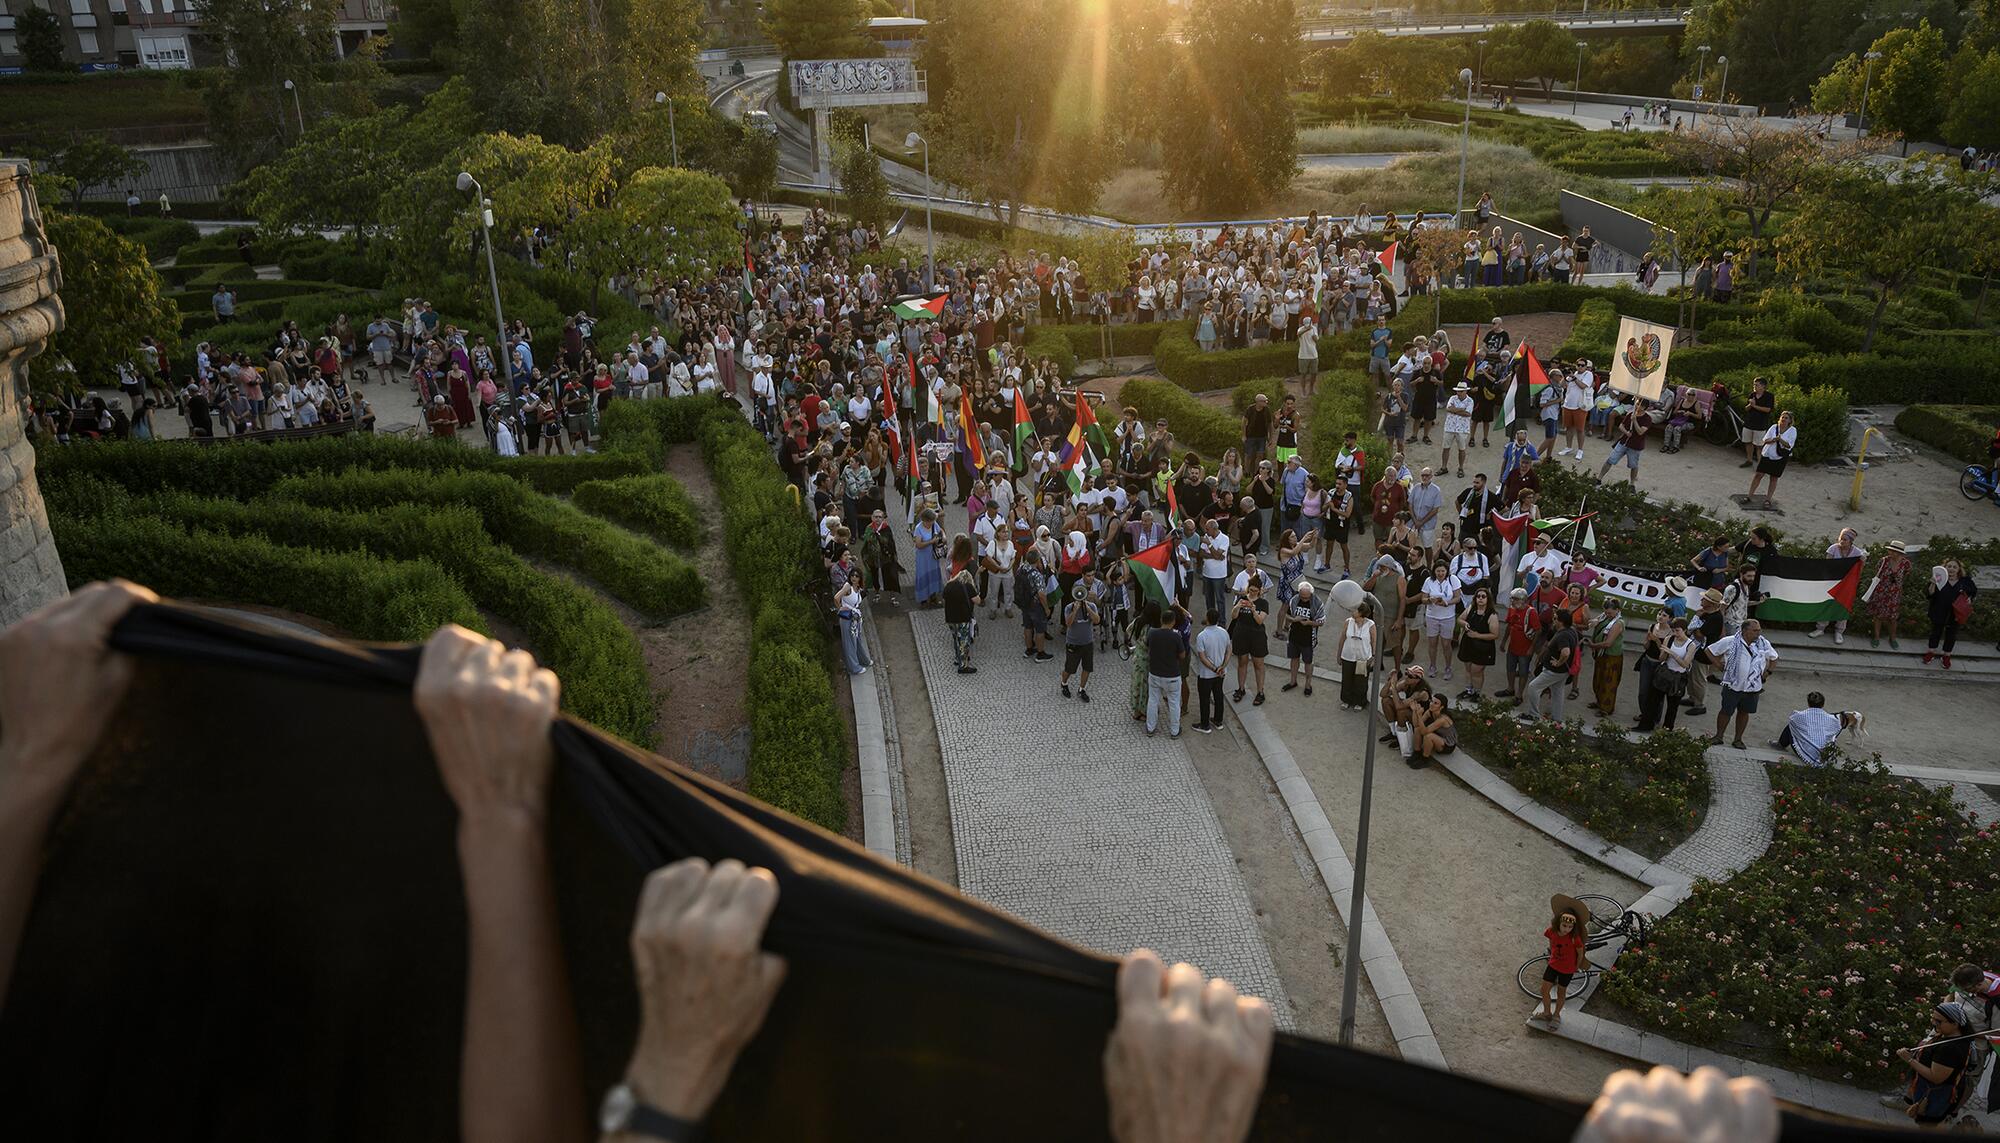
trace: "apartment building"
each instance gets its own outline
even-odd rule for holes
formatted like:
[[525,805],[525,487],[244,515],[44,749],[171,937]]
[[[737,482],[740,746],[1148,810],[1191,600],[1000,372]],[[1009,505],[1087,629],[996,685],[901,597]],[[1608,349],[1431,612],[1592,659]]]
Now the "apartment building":
[[[64,32],[67,62],[82,72],[127,68],[178,69],[221,63],[215,48],[203,38],[198,4],[193,0],[0,0],[0,74],[17,74],[24,66],[16,31],[17,17],[30,6],[53,11]],[[333,49],[342,56],[369,37],[386,32],[396,13],[391,0],[342,0]]]

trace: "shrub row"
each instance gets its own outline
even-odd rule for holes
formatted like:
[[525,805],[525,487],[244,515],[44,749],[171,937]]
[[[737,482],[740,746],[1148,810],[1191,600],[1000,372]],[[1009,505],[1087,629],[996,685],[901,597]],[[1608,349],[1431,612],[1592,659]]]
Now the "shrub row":
[[694,503],[680,483],[663,472],[581,482],[572,493],[573,504],[585,511],[613,521],[633,530],[682,548],[696,548],[701,543],[704,531]]
[[[578,483],[658,469],[629,448],[608,448],[596,455],[505,458],[450,442],[370,434],[351,434],[284,443],[280,446],[249,445],[205,446],[185,441],[109,442],[85,448],[44,448],[37,457],[38,470],[49,480],[75,475],[96,475],[138,494],[177,487],[240,500],[253,499],[287,477],[315,473],[331,475],[351,469],[410,469],[425,472],[480,471],[506,474],[548,494],[569,494]],[[669,402],[613,402],[613,412],[621,405],[669,404]]]
[[144,246],[149,260],[158,261],[175,255],[184,247],[199,237],[198,229],[190,222],[153,216],[130,216],[117,214],[100,216],[99,220],[112,230]]
[[[1309,399],[1302,453],[1308,469],[1329,481],[1346,432],[1355,431],[1365,455],[1363,493],[1378,480],[1389,459],[1388,440],[1376,431],[1378,420],[1374,386],[1367,374],[1348,368],[1321,373],[1314,395]],[[1364,510],[1362,505],[1357,505],[1357,513]]]
[[1576,312],[1577,317],[1567,340],[1555,351],[1554,358],[1562,360],[1588,358],[1596,362],[1609,362],[1621,318],[1613,302],[1604,298],[1590,298],[1581,303]]
[[565,578],[538,571],[488,538],[478,513],[468,506],[399,504],[363,511],[336,511],[273,499],[244,503],[173,491],[128,501],[130,513],[204,531],[258,535],[288,548],[338,553],[358,549],[390,561],[425,560],[444,568],[478,605],[519,628],[542,663],[561,677],[563,707],[579,717],[641,746],[652,746],[655,703],[643,655],[631,631],[592,592]]
[[840,779],[848,761],[845,736],[829,673],[827,640],[815,609],[819,558],[812,526],[798,509],[766,442],[734,409],[702,398],[683,398],[709,407],[699,426],[699,436],[723,509],[726,550],[753,620],[752,653],[748,676],[752,739],[747,791],[772,805],[836,832],[845,827],[847,812]]
[[486,626],[469,596],[443,568],[429,560],[385,561],[360,553],[309,552],[280,546],[260,537],[187,530],[165,521],[122,514],[88,518],[56,513],[50,522],[72,587],[118,575],[143,583],[168,596],[248,602],[306,612],[336,625],[359,639],[402,642],[420,641],[445,622],[483,631]]
[[1988,464],[1988,447],[1993,437],[1995,425],[2000,423],[2000,406],[1982,405],[1913,405],[1899,413],[1894,423],[1898,431],[1941,450],[1967,464]]
[[270,486],[271,496],[324,507],[364,509],[396,504],[467,504],[479,512],[486,530],[499,542],[525,555],[577,570],[613,596],[646,615],[662,619],[694,610],[707,602],[706,586],[694,566],[666,549],[498,474],[473,472],[430,473],[395,469],[376,471],[352,469],[333,478],[289,477]]
[[1074,372],[1078,355],[1069,338],[1063,335],[1057,327],[1039,326],[1030,328],[1022,350],[1030,362],[1046,358],[1055,362],[1062,376],[1066,377]]
[[1102,331],[1108,328],[1111,354],[1115,356],[1142,356],[1154,353],[1157,341],[1166,330],[1182,323],[1163,322],[1100,325],[1093,323],[1039,326],[1031,328],[1031,337],[1036,332],[1061,335],[1067,339],[1075,355],[1082,359],[1097,358],[1103,351]]
[[1247,381],[1275,376],[1289,376],[1297,372],[1297,346],[1295,342],[1280,341],[1259,347],[1203,353],[1194,339],[1191,322],[1164,323],[1154,349],[1157,370],[1183,388],[1193,392],[1204,392],[1232,388]]
[[1127,380],[1119,393],[1121,401],[1137,410],[1143,423],[1165,417],[1174,436],[1177,453],[1190,449],[1217,462],[1226,450],[1241,447],[1241,413],[1258,392],[1269,395],[1274,410],[1284,397],[1283,382],[1277,379],[1250,380],[1237,387],[1227,408],[1205,402],[1175,384],[1157,379],[1140,377]]

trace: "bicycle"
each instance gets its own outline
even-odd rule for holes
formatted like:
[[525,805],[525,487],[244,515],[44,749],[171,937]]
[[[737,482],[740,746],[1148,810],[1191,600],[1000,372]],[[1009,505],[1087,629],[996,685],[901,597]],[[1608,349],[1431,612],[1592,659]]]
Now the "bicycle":
[[1703,427],[1704,436],[1709,442],[1720,447],[1740,446],[1744,421],[1727,399],[1719,398],[1714,401],[1710,415]]
[[[1628,948],[1645,940],[1648,921],[1643,915],[1627,909],[1622,902],[1604,895],[1580,895],[1577,899],[1591,909],[1591,918],[1587,925],[1583,963],[1571,977],[1565,990],[1565,1000],[1575,1000],[1606,971],[1606,967],[1589,963],[1588,954],[1623,937]],[[1545,953],[1524,962],[1517,971],[1517,985],[1525,995],[1538,1000],[1549,956]]]
[[1990,466],[1968,465],[1962,473],[1959,482],[1959,491],[1968,500],[1991,499],[2000,503],[2000,465]]

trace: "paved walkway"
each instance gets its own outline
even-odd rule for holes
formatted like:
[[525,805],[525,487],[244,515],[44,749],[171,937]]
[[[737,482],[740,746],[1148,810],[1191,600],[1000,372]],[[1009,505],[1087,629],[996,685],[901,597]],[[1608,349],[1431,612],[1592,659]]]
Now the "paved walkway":
[[[962,890],[1062,937],[1116,956],[1143,945],[1170,961],[1185,960],[1273,1003],[1281,1027],[1291,1023],[1288,1003],[1215,812],[1183,746],[1163,733],[1149,740],[1128,716],[1129,663],[1107,655],[1090,704],[1061,700],[1056,691],[1059,663],[1034,663],[1021,655],[1017,623],[982,619],[975,676],[956,674],[948,633],[939,611],[917,611],[910,618],[938,728]],[[1024,697],[1035,716],[1022,717]]]
[[1699,830],[1661,859],[1664,864],[1710,880],[1727,880],[1764,853],[1772,841],[1773,831],[1768,774],[1761,762],[1738,753],[1712,749],[1706,754],[1712,782],[1711,804]]

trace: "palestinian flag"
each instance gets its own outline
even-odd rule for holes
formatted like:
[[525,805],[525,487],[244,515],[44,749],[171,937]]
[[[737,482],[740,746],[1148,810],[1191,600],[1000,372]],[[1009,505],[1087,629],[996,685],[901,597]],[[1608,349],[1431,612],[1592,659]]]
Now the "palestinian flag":
[[1518,419],[1536,416],[1542,392],[1550,385],[1547,373],[1525,339],[1516,347],[1513,358],[1515,365],[1504,395],[1499,423],[1503,429],[1511,428]]
[[1490,514],[1490,520],[1504,543],[1514,543],[1522,538],[1528,526],[1528,516],[1524,512],[1509,516],[1504,515],[1498,510],[1493,510]]
[[938,292],[928,296],[912,295],[900,298],[893,304],[893,312],[896,316],[905,320],[935,320],[939,317],[948,297],[947,292]]
[[1483,325],[1476,324],[1469,347],[1467,364],[1465,368],[1464,378],[1467,383],[1476,389],[1477,366],[1481,356],[1480,341]]
[[1018,472],[1025,471],[1032,450],[1031,445],[1035,437],[1035,428],[1024,398],[1023,390],[1017,385],[1014,392],[1014,440],[1015,444],[1014,471]]
[[1147,598],[1156,602],[1164,609],[1173,602],[1173,551],[1178,541],[1171,537],[1161,543],[1137,553],[1125,561],[1128,572]]
[[1376,255],[1376,259],[1381,266],[1385,275],[1393,275],[1395,267],[1399,242],[1392,242]]
[[898,410],[893,393],[895,386],[893,381],[886,381],[882,388],[881,410],[892,467],[900,460],[901,444],[901,428],[897,414]]
[[754,264],[747,241],[744,248],[744,261],[743,278],[741,288],[741,299],[744,310],[748,310],[751,306],[754,299]]
[[1108,455],[1111,451],[1108,439],[1104,433],[1091,405],[1079,387],[1076,400],[1076,422],[1084,442],[1092,447],[1099,456]]
[[1759,566],[1759,587],[1768,597],[1757,605],[1756,616],[1762,621],[1818,622],[1848,619],[1856,602],[1863,561],[1859,556],[1844,559],[1794,558],[1772,554],[1764,557]]
[[1075,454],[1070,464],[1061,467],[1066,473],[1066,482],[1073,496],[1081,492],[1087,481],[1094,481],[1101,471],[1101,466],[1094,452],[1086,443],[1079,452]]
[[1178,506],[1174,485],[1179,481],[1171,479],[1166,486],[1167,522],[1170,529],[1177,532],[1181,525],[1181,512]]

